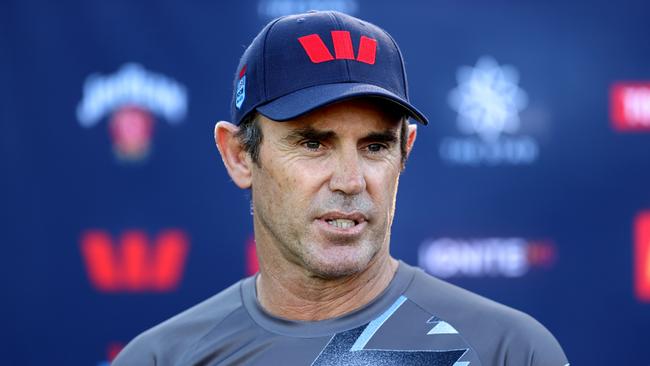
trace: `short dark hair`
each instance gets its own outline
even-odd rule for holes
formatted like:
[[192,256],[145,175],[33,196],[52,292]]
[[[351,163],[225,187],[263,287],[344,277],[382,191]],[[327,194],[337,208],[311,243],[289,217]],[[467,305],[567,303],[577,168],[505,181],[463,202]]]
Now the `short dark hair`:
[[236,136],[240,141],[243,146],[245,151],[250,155],[252,160],[256,165],[260,166],[259,156],[259,152],[263,137],[262,131],[259,125],[259,113],[254,111],[242,119],[242,121],[239,126],[239,130],[237,131]]
[[[259,112],[253,112],[243,118],[239,126],[239,129],[235,136],[240,140],[240,142],[243,146],[245,151],[249,154],[252,160],[256,165],[260,166],[260,161],[259,157],[260,147],[263,140],[263,134],[259,124]],[[401,118],[400,139],[401,160],[402,170],[405,168],[407,157],[408,121],[408,117],[405,116]]]

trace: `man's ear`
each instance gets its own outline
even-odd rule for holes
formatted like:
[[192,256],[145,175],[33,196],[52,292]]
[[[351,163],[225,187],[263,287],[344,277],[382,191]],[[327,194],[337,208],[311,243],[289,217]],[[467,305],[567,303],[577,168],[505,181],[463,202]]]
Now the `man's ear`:
[[240,128],[230,122],[220,121],[215,125],[214,135],[216,144],[228,173],[236,185],[243,189],[247,189],[251,187],[252,181],[252,161],[249,154],[245,150],[236,134]]
[[409,124],[408,127],[407,141],[406,148],[407,156],[409,155],[413,147],[414,143],[416,139],[417,131],[417,125],[415,124]]

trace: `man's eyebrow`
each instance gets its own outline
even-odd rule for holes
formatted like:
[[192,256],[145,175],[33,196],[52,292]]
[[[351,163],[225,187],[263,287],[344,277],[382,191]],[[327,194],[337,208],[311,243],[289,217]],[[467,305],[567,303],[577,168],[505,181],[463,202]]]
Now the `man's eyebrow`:
[[[284,137],[283,140],[289,142],[300,140],[309,140],[324,141],[329,140],[335,137],[336,133],[330,130],[318,130],[311,127],[305,127],[303,128],[298,128],[293,130]],[[388,129],[384,131],[371,132],[359,140],[364,143],[369,142],[373,142],[396,143],[398,140],[396,130]]]
[[395,130],[387,130],[379,132],[374,132],[370,133],[361,139],[362,142],[375,142],[396,143],[398,140],[397,135]]
[[307,140],[313,140],[322,141],[327,140],[332,138],[337,134],[333,131],[321,130],[317,130],[311,127],[306,127],[302,128],[298,128],[293,130],[287,135],[282,139],[286,141]]

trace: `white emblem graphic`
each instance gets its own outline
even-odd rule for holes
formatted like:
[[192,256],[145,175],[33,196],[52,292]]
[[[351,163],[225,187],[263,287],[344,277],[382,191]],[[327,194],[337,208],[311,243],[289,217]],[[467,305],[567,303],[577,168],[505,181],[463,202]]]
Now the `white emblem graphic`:
[[465,135],[456,137],[450,136],[443,138],[440,145],[440,155],[442,160],[449,164],[471,166],[526,165],[536,162],[539,154],[539,146],[533,137],[518,133],[521,124],[520,113],[528,107],[528,95],[518,86],[519,74],[513,66],[498,64],[495,59],[489,56],[484,56],[479,59],[474,67],[466,66],[459,67],[457,74],[458,85],[448,94],[448,103],[457,113],[457,123],[459,130]]
[[457,78],[459,85],[449,93],[449,103],[458,113],[458,119],[459,129],[465,133],[476,133],[487,141],[495,141],[503,132],[514,133],[519,127],[519,112],[526,108],[528,101],[526,93],[518,86],[519,78],[517,70],[509,65],[499,65],[493,58],[485,56],[479,59],[475,67],[462,66],[457,73]]
[[358,13],[360,7],[359,0],[278,0],[260,0],[258,4],[258,13],[261,19],[274,18],[286,15],[309,12],[311,10],[334,10],[346,13],[352,15]]
[[121,67],[117,73],[105,76],[94,74],[89,76],[84,83],[83,98],[77,108],[77,116],[81,125],[85,127],[91,127],[98,123],[103,116],[124,105],[138,105],[154,113],[162,116],[172,124],[181,122],[186,115],[187,107],[187,92],[184,86],[166,76],[145,70],[140,64],[130,63]]

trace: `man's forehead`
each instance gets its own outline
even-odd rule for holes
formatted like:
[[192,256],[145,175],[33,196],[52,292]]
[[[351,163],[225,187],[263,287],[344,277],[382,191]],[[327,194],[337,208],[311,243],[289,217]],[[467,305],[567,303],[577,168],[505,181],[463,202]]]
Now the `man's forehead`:
[[346,132],[364,133],[383,132],[398,129],[405,117],[399,108],[391,107],[392,103],[379,101],[368,98],[346,101],[333,104],[320,108],[293,120],[280,122],[263,117],[264,124],[275,130],[281,130],[289,133],[300,132],[327,132],[335,134],[340,134]]

